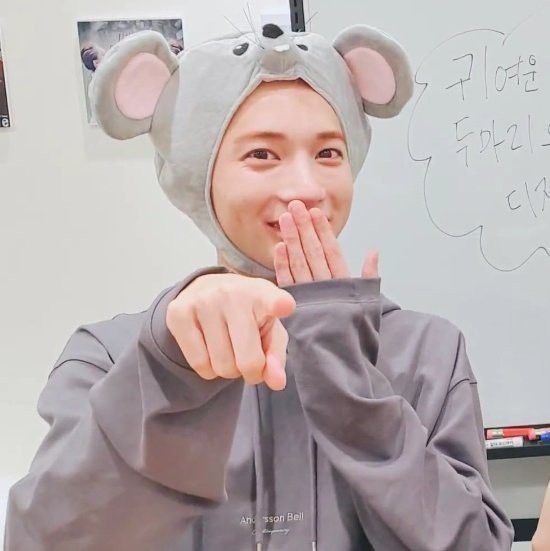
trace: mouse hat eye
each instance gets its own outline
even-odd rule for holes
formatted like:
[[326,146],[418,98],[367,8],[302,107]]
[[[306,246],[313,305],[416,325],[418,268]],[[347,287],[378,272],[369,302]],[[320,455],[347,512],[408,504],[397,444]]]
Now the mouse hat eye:
[[238,56],[242,55],[247,51],[249,47],[249,43],[245,42],[245,43],[240,44],[233,48],[233,53]]
[[126,139],[150,132],[154,112],[164,88],[179,65],[178,59],[171,51],[164,37],[155,31],[144,31],[133,35],[110,49],[95,73],[90,86],[90,97],[93,114],[98,123],[109,136],[119,139]]
[[390,37],[378,30],[368,26],[359,24],[346,28],[334,39],[333,46],[342,57],[352,75],[356,86],[362,98],[365,113],[376,117],[387,118],[395,116],[399,113],[411,97],[413,92],[413,83],[412,72],[406,54],[400,45]]

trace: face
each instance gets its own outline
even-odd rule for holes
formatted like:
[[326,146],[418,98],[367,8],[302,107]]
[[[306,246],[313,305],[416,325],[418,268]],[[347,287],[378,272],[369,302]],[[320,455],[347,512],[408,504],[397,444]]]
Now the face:
[[349,217],[353,188],[353,178],[347,154],[345,140],[339,120],[329,103],[302,80],[264,82],[242,103],[232,119],[224,135],[213,170],[211,193],[212,203],[219,222],[226,235],[239,250],[266,267],[273,269],[273,248],[282,239],[276,223],[292,200],[301,200],[308,209],[317,207],[325,213],[335,234],[339,235]]

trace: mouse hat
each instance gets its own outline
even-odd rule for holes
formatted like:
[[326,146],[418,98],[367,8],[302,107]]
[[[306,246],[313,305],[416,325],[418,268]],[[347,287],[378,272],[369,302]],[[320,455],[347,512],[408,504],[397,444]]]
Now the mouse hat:
[[93,113],[100,127],[112,138],[127,139],[148,133],[156,150],[155,162],[159,183],[171,202],[180,210],[188,215],[234,268],[252,276],[275,278],[275,272],[244,254],[225,235],[214,212],[210,192],[213,167],[223,135],[235,112],[249,94],[263,81],[303,79],[331,105],[339,119],[346,139],[348,156],[354,180],[362,167],[370,144],[371,130],[367,115],[383,118],[396,116],[412,96],[413,84],[410,66],[402,47],[385,33],[365,25],[355,25],[342,30],[331,44],[323,36],[309,32],[285,32],[275,24],[267,24],[258,32],[232,34],[209,40],[174,55],[164,37],[155,31],[138,32],[118,43],[107,52],[92,79],[89,92]]

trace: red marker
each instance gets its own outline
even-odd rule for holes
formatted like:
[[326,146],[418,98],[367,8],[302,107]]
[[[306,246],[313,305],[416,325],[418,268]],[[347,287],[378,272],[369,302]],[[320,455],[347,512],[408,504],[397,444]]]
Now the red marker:
[[550,427],[542,427],[536,429],[532,427],[511,427],[509,428],[487,429],[486,434],[486,439],[508,438],[512,437],[521,436],[528,438],[530,440],[537,440],[541,435],[550,431]]
[[486,430],[486,439],[491,440],[491,439],[516,437],[518,436],[529,437],[535,429],[531,427],[521,427],[517,428],[511,427],[512,428],[490,429]]

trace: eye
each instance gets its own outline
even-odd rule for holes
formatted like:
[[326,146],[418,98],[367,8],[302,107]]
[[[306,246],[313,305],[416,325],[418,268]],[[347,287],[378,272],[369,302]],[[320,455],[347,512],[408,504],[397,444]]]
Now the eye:
[[273,159],[266,158],[266,155],[270,154],[271,152],[265,149],[257,149],[252,151],[246,156],[248,157],[252,156],[252,158],[260,160],[271,160]]
[[[321,151],[319,154],[322,157],[320,158],[333,159],[336,157],[332,157],[330,154],[330,152],[334,151],[335,152],[343,158],[343,155],[341,151],[335,148],[329,148]],[[329,156],[324,156],[320,154],[324,153],[327,152],[329,153]]]
[[244,43],[237,46],[233,49],[233,53],[238,56],[240,56],[244,54],[248,49],[249,47],[249,43]]
[[297,47],[305,51],[308,51],[309,49],[307,45],[303,44],[297,44]]

